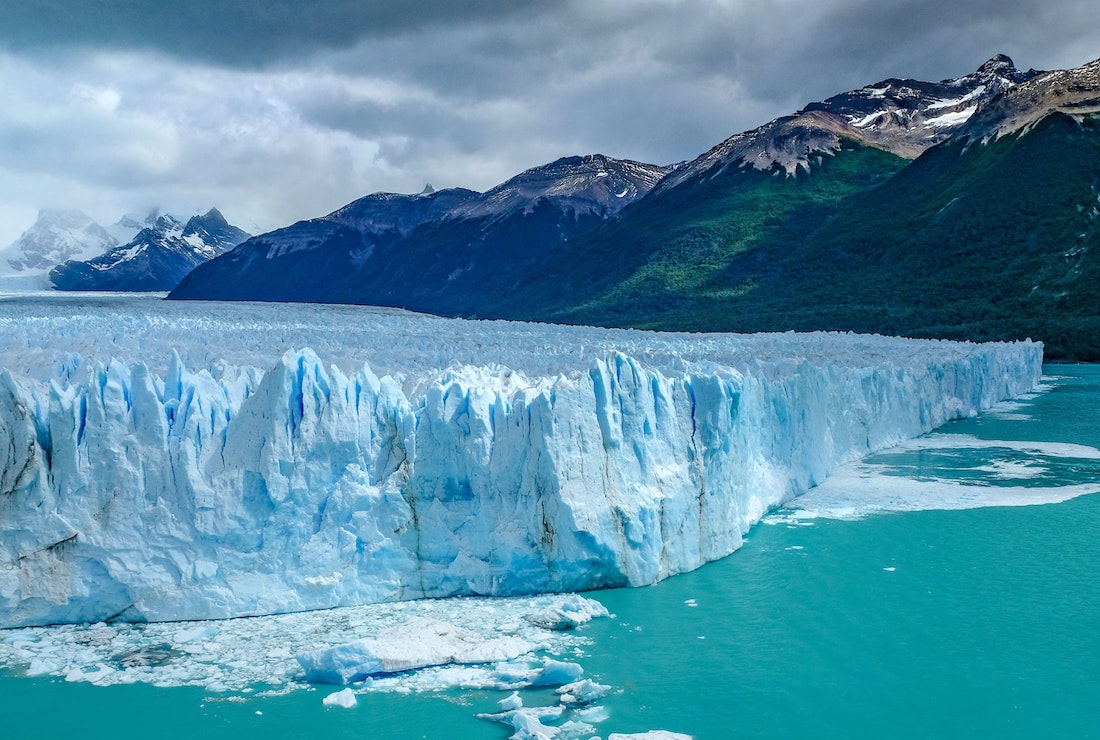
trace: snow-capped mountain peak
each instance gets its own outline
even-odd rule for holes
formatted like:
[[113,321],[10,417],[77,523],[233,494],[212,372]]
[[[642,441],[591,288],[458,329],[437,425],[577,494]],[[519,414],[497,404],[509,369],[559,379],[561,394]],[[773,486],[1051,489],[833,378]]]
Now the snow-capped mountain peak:
[[117,224],[127,229],[137,225],[143,227],[127,243],[110,249],[92,259],[67,261],[50,271],[49,278],[54,287],[64,290],[171,290],[185,274],[199,264],[228,251],[251,235],[229,224],[215,207],[204,214],[193,216],[185,222],[174,216],[153,211],[140,223],[132,217],[125,217]]
[[1041,74],[1033,70],[1019,72],[1007,55],[999,54],[984,63],[972,73],[958,78],[934,82],[892,78],[807,105],[800,112],[776,119],[756,129],[731,137],[662,181],[657,189],[663,190],[706,173],[717,174],[732,165],[768,171],[777,168],[791,176],[800,168],[809,169],[809,161],[814,154],[836,152],[845,139],[911,159],[953,135],[985,104],[1007,90]]
[[601,154],[561,158],[548,164],[529,169],[455,209],[449,216],[461,218],[470,218],[501,215],[519,210],[528,210],[541,198],[551,198],[559,202],[563,208],[573,208],[577,214],[594,213],[611,216],[646,193],[670,171],[668,167],[612,158]]
[[229,250],[250,237],[246,231],[230,224],[217,208],[212,208],[204,214],[192,216],[181,228],[180,238],[192,246],[198,254],[210,259]]
[[0,275],[17,277],[42,275],[61,262],[72,259],[87,259],[119,244],[115,237],[86,214],[78,210],[63,210],[45,209],[40,211],[36,222],[17,239],[0,253]]
[[1038,73],[1009,89],[973,116],[959,132],[959,136],[974,141],[984,141],[1026,129],[1054,112],[1077,117],[1100,113],[1100,58],[1074,69]]

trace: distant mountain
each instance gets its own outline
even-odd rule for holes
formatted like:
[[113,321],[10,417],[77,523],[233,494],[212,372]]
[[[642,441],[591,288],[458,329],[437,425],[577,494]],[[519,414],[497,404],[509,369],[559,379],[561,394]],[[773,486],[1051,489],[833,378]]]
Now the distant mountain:
[[731,167],[747,167],[768,172],[779,169],[791,176],[798,168],[809,169],[814,157],[839,151],[844,140],[883,150],[907,159],[915,158],[932,146],[944,141],[961,128],[978,109],[1004,91],[1039,74],[1035,71],[1020,72],[1008,56],[997,55],[966,76],[938,82],[927,82],[911,79],[889,79],[808,105],[795,114],[779,118],[752,130],[731,137],[665,179],[657,190],[665,190],[703,176],[715,177]]
[[795,228],[807,228],[849,196],[884,183],[915,157],[959,131],[977,110],[1000,94],[1040,73],[1018,71],[1009,57],[997,55],[964,77],[936,82],[892,78],[807,105],[800,111],[731,137],[665,177],[623,217],[597,231],[519,282],[522,288],[490,300],[482,315],[619,325],[648,325],[680,307],[693,306],[701,294],[718,301],[732,299],[745,290],[745,284],[730,284],[723,278],[728,263],[743,253],[750,253]]
[[187,276],[171,294],[171,298],[274,300],[367,303],[429,311],[478,313],[488,294],[509,290],[517,275],[525,275],[570,240],[595,229],[646,193],[668,172],[667,168],[595,155],[565,158],[527,171],[484,193],[458,189],[426,192],[419,195],[373,194],[323,217],[255,237],[221,258],[211,261]]
[[[184,224],[173,216],[152,214],[141,229],[130,241],[89,259],[66,261],[49,271],[49,281],[59,290],[120,291],[165,291],[175,287],[181,278],[198,265],[226,252],[250,236],[246,232],[229,224],[216,208],[204,214],[193,216]],[[120,231],[134,225],[144,224],[127,217],[117,225]]]
[[[666,329],[735,331],[832,329],[966,339],[1040,338],[1051,358],[1100,360],[1100,61],[1056,72],[1018,71],[1009,57],[998,55],[964,77],[936,82],[890,79],[807,105],[801,111],[731,137],[693,161],[671,170],[599,157],[569,158],[524,173],[484,194],[454,191],[449,205],[366,224],[330,215],[301,232],[261,236],[190,274],[171,297],[284,299],[383,304],[442,314]],[[391,207],[370,198],[384,215]]]
[[83,259],[97,255],[119,243],[113,235],[81,211],[42,210],[35,223],[10,245],[0,252],[0,285],[44,288],[48,287],[47,274],[54,266],[70,259]]
[[[851,189],[830,201],[809,202],[807,193],[831,189],[837,168],[873,150],[846,138],[835,154],[825,154],[795,175],[775,180],[771,190],[745,167],[732,167],[718,177],[690,179],[665,191],[662,185],[616,223],[602,229],[546,270],[547,282],[534,276],[519,289],[524,298],[496,308],[498,315],[570,322],[701,330],[832,329],[979,340],[1031,337],[1045,341],[1051,358],[1100,360],[1100,114],[1100,60],[1074,70],[1032,74],[981,104],[948,138],[869,187]],[[606,267],[597,279],[583,280],[564,290],[564,281],[595,261]],[[629,244],[645,253],[628,261],[610,259]],[[717,221],[699,218],[699,201],[713,202]]]
[[393,247],[414,228],[424,222],[438,217],[478,194],[470,190],[452,189],[412,195],[376,193],[357,200],[322,218],[299,222],[285,228],[251,238],[218,259],[206,264],[184,278],[171,294],[170,298],[186,298],[326,302],[356,302],[346,295],[351,290],[345,283],[379,252]]

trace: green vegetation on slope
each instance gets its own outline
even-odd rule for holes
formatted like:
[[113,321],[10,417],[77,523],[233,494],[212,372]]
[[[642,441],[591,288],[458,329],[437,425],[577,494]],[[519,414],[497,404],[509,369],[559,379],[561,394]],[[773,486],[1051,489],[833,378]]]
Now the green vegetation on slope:
[[1093,119],[1081,123],[1063,114],[1050,116],[1033,129],[986,144],[954,142],[934,148],[882,186],[847,199],[810,238],[795,234],[770,241],[761,254],[772,267],[762,271],[759,261],[735,260],[728,265],[725,281],[759,280],[762,288],[753,299],[711,304],[712,321],[742,330],[837,329],[974,340],[1034,338],[1045,341],[1051,358],[1100,360],[1100,319],[1096,310],[1100,261],[1097,200],[1100,190],[1100,121]]
[[567,263],[556,264],[524,293],[525,303],[546,306],[538,318],[571,322],[682,330],[761,331],[828,329],[975,340],[1033,338],[1045,341],[1049,358],[1100,360],[1100,121],[1054,114],[1031,129],[987,143],[950,142],[930,150],[910,164],[872,149],[849,147],[793,179],[740,169],[645,198],[618,220],[573,247]]
[[530,314],[533,306],[541,306],[547,320],[630,326],[647,325],[671,313],[691,312],[699,301],[722,302],[755,292],[754,276],[733,283],[723,278],[732,259],[742,254],[752,254],[782,234],[806,232],[825,218],[842,198],[886,180],[907,162],[889,153],[847,142],[838,153],[814,156],[810,172],[800,168],[797,175],[788,177],[782,170],[761,171],[750,168],[732,168],[719,172],[710,172],[666,191],[653,193],[627,209],[623,216],[577,242],[558,259],[551,261],[514,295],[518,300],[499,308],[504,315],[519,317]]

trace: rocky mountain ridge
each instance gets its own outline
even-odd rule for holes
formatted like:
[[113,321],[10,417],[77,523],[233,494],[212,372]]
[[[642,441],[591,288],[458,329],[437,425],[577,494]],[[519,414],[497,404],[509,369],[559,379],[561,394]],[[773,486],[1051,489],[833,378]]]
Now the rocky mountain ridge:
[[766,172],[776,168],[791,176],[800,168],[808,169],[813,156],[839,150],[843,138],[911,159],[954,134],[983,105],[1006,90],[1040,74],[1036,71],[1020,72],[1009,57],[997,54],[974,72],[959,78],[933,82],[892,78],[810,104],[794,114],[775,119],[757,128],[730,137],[662,181],[656,190],[666,190],[693,178],[720,174],[726,167],[749,167]]
[[[483,193],[457,188],[436,191],[429,188],[417,195],[378,193],[365,196],[321,218],[305,221],[250,239],[225,256],[206,265],[182,281],[170,297],[391,303],[398,301],[421,310],[438,310],[460,276],[482,268],[486,285],[520,265],[535,264],[541,257],[611,218],[644,195],[670,170],[664,167],[596,155],[563,158],[526,171]],[[415,298],[415,287],[403,299],[391,292],[406,272],[409,280],[431,288],[430,294]]]
[[938,82],[890,79],[804,106],[802,110],[726,140],[691,162],[670,170],[618,161],[619,175],[632,178],[633,189],[614,186],[608,163],[598,157],[567,158],[524,173],[484,194],[454,190],[452,206],[426,209],[417,196],[367,196],[356,208],[399,201],[418,210],[408,218],[375,219],[373,231],[331,217],[259,237],[190,274],[171,297],[367,303],[447,315],[682,330],[733,331],[835,329],[963,339],[1042,339],[1053,357],[1100,360],[1100,320],[1094,317],[1100,273],[1100,61],[1057,72],[1018,71],[1010,58],[998,54],[969,75]]
[[977,111],[958,132],[958,138],[973,141],[985,141],[1027,129],[1053,113],[1061,113],[1077,118],[1100,113],[1100,59],[1079,67],[1067,70],[1058,70],[1032,75]]

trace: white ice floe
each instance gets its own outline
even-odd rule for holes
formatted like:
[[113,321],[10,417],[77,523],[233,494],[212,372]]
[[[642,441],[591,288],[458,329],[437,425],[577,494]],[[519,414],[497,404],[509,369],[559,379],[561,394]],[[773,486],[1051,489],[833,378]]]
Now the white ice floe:
[[1030,343],[984,345],[837,334],[724,335],[674,334],[500,322],[449,320],[355,307],[209,304],[79,297],[0,301],[0,626],[108,620],[156,621],[257,615],[427,597],[475,594],[509,595],[648,584],[725,556],[740,546],[743,534],[768,510],[824,480],[835,467],[1032,389],[1040,376],[1041,345]]
[[[387,659],[407,665],[433,663],[425,658],[470,657],[478,650],[495,650],[490,663],[474,665],[448,664],[362,681],[355,690],[382,691],[428,691],[452,688],[509,689],[527,687],[537,678],[558,672],[558,685],[576,680],[580,666],[563,672],[556,666],[567,665],[546,656],[565,656],[587,643],[579,632],[550,631],[533,625],[528,615],[577,597],[568,594],[509,598],[466,598],[403,602],[254,618],[182,623],[64,625],[0,631],[0,668],[106,685],[142,682],[160,686],[201,686],[215,692],[241,692],[262,684],[274,691],[309,688],[305,671],[293,656],[368,639],[385,644]],[[517,649],[522,644],[526,651],[500,650],[503,646]]]
[[438,619],[416,617],[398,626],[380,631],[377,636],[301,653],[295,657],[304,670],[306,680],[315,683],[346,684],[360,681],[369,677],[410,671],[426,667],[453,664],[476,664],[508,661],[533,651],[535,647],[532,643],[515,636],[486,637]]
[[326,696],[322,701],[324,706],[347,708],[354,708],[357,704],[358,700],[353,690],[349,688],[334,692]]
[[479,718],[510,725],[516,730],[510,737],[514,740],[549,740],[560,739],[562,733],[558,727],[545,724],[546,721],[555,721],[561,718],[565,710],[561,705],[546,707],[520,707],[493,714],[477,714]]
[[879,512],[968,509],[991,506],[1015,506],[1056,503],[1080,496],[1100,492],[1100,450],[1086,445],[1029,441],[987,440],[964,434],[932,434],[902,444],[895,449],[838,468],[829,479],[766,519],[772,522],[819,518],[857,518]]
[[627,734],[619,733],[612,733],[608,736],[608,740],[692,740],[692,736],[683,734],[661,730],[652,730],[648,732]]
[[559,695],[561,703],[570,704],[591,704],[605,697],[610,690],[610,686],[600,684],[589,679],[583,679],[559,687],[556,691]]
[[609,616],[606,608],[597,601],[576,595],[528,617],[534,624],[545,629],[556,630],[566,630],[573,629],[596,618]]
[[542,667],[531,677],[529,685],[533,687],[557,687],[579,681],[583,675],[584,671],[583,667],[575,663],[544,658]]

